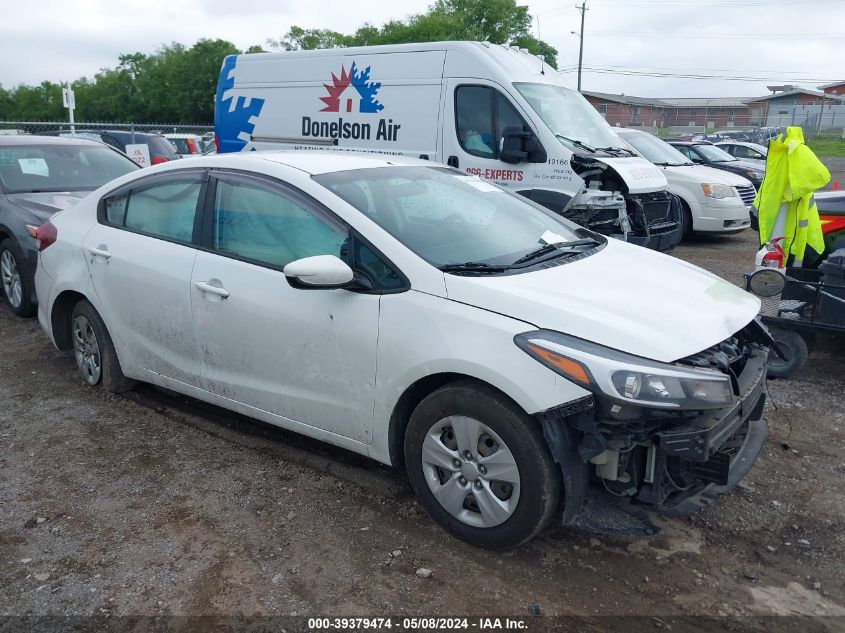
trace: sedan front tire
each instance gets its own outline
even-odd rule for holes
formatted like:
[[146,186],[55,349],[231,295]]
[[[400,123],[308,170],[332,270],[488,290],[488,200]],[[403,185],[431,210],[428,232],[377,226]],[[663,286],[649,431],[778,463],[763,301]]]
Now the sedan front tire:
[[544,528],[559,507],[562,493],[561,477],[537,423],[522,411],[511,401],[488,386],[468,380],[449,384],[428,395],[417,407],[411,416],[405,435],[405,461],[411,483],[422,505],[439,524],[460,538],[473,544],[492,549],[513,548],[529,540]]

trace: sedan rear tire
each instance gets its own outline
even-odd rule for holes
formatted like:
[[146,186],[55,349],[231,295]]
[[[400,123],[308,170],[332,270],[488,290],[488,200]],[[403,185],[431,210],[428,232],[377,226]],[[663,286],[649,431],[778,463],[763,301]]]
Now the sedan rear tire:
[[32,317],[35,313],[36,305],[32,300],[32,286],[31,281],[23,267],[24,258],[17,243],[11,237],[0,242],[0,289],[6,302],[14,314],[20,317]]
[[111,393],[121,393],[132,389],[135,385],[134,381],[124,376],[111,338],[103,321],[93,306],[86,300],[81,300],[74,306],[71,316],[71,338],[76,365],[82,379],[91,386],[99,386]]
[[459,538],[475,545],[497,550],[513,548],[531,539],[547,525],[560,505],[562,493],[562,478],[537,423],[506,398],[488,386],[468,380],[449,384],[428,395],[417,407],[411,416],[405,435],[405,461],[411,483],[421,503],[436,521]]

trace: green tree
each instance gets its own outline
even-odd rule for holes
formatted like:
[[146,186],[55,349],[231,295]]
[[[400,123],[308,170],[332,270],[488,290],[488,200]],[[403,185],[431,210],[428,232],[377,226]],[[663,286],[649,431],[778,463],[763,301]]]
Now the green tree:
[[268,40],[267,44],[271,47],[287,51],[333,48],[349,46],[348,37],[340,33],[326,29],[304,29],[297,26],[293,26],[280,40]]
[[487,41],[499,44],[511,43],[543,57],[551,66],[557,68],[557,49],[531,35],[531,17],[526,6],[517,4],[515,0],[437,0],[425,13],[411,16],[404,20],[391,20],[380,26],[365,23],[350,35],[324,29],[304,29],[295,25],[280,39],[267,41],[271,47],[283,50],[305,50],[323,48],[453,40]]

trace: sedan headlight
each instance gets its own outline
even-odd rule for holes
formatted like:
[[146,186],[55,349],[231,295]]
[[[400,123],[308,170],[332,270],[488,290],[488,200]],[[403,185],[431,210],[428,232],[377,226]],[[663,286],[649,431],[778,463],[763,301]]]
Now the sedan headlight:
[[554,331],[538,330],[517,335],[514,340],[520,348],[553,371],[601,396],[617,401],[650,408],[698,410],[723,408],[735,402],[730,378],[719,370],[697,369],[654,361],[622,352]]
[[745,176],[753,182],[758,183],[762,181],[764,177],[765,172],[750,170],[745,173]]
[[722,199],[734,197],[737,195],[734,189],[730,186],[722,184],[701,184],[702,189],[705,196],[715,199]]

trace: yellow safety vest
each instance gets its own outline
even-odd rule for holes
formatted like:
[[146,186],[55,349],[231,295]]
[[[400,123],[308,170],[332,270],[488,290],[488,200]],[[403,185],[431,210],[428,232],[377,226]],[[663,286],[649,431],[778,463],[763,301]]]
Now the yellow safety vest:
[[825,247],[819,215],[812,193],[829,183],[830,175],[828,170],[805,144],[801,127],[787,127],[785,139],[782,135],[770,142],[766,165],[766,174],[753,204],[758,211],[760,243],[764,244],[774,237],[772,233],[781,204],[786,205],[786,217],[782,247],[787,255],[797,262],[804,261],[807,245],[820,255]]

